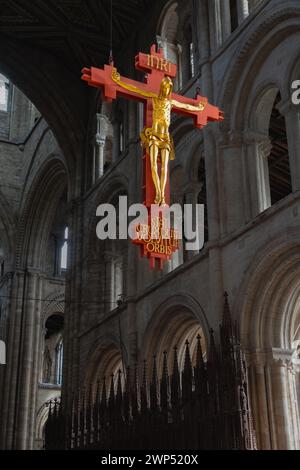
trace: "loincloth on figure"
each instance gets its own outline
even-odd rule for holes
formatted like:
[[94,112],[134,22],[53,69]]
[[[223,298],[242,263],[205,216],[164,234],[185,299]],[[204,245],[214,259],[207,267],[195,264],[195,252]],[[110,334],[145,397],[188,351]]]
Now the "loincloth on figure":
[[169,156],[170,160],[175,160],[175,155],[173,138],[168,134],[162,134],[155,131],[151,128],[144,128],[140,135],[142,147],[148,151],[152,145],[156,146],[160,149],[165,149],[169,151]]

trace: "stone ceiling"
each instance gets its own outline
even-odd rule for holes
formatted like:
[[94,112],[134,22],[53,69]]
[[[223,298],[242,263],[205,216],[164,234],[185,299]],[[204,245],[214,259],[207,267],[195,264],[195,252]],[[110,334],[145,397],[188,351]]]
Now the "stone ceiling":
[[[5,36],[26,44],[40,47],[58,56],[72,69],[80,67],[84,64],[105,62],[108,58],[110,46],[110,0],[0,0],[0,41]],[[150,0],[113,0],[113,11],[114,51],[120,51],[124,42],[133,31],[139,19],[154,1]],[[163,5],[166,1],[160,0]]]

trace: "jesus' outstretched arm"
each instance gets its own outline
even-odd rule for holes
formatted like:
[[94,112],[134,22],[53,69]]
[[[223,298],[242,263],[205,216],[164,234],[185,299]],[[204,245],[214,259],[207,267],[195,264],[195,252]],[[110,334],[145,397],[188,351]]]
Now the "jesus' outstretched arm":
[[172,106],[177,107],[175,108],[181,109],[192,112],[197,112],[205,110],[206,102],[199,102],[198,106],[196,106],[185,103],[180,102],[176,100],[171,100]]
[[121,87],[137,94],[148,98],[154,98],[158,96],[155,93],[149,92],[142,90],[135,86],[131,84],[123,82],[121,79],[121,77],[116,68],[114,68],[111,77],[114,82]]

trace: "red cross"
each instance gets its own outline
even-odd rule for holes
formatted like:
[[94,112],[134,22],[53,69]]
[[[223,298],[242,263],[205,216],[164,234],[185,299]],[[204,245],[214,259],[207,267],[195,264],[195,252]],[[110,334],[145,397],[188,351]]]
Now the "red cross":
[[[121,77],[122,82],[133,85],[142,90],[159,94],[160,86],[162,79],[166,76],[172,78],[176,78],[177,66],[167,61],[164,57],[162,50],[156,50],[156,45],[151,45],[150,54],[139,53],[135,59],[135,69],[146,73],[144,82],[138,82],[125,77]],[[136,100],[144,103],[144,124],[147,128],[152,126],[152,99],[143,97],[121,87],[113,81],[112,74],[114,66],[112,65],[105,65],[103,69],[94,67],[82,69],[82,80],[87,81],[90,86],[101,88],[103,92],[103,98],[107,101],[115,100],[118,96]],[[192,99],[173,93],[171,98],[180,102],[197,106],[200,102],[206,103],[205,110],[192,112],[172,107],[173,112],[193,118],[195,127],[200,129],[210,121],[219,121],[223,120],[223,113],[216,107],[208,103],[207,98],[197,95],[196,99]],[[143,184],[144,204],[149,207],[153,204],[155,192],[154,186],[152,180],[149,155],[146,153],[143,157],[144,166],[143,177]],[[166,189],[166,203],[170,204],[169,177]],[[155,256],[161,259],[161,256]]]

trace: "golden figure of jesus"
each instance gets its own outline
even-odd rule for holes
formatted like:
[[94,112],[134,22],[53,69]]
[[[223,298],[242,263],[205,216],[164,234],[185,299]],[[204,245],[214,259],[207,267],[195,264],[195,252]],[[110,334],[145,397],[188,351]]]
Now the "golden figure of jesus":
[[[171,120],[171,112],[173,107],[193,112],[198,112],[203,111],[205,107],[205,103],[200,102],[198,106],[195,106],[172,99],[173,82],[170,77],[165,77],[161,82],[159,95],[154,93],[142,90],[135,86],[121,81],[120,75],[114,67],[112,75],[112,80],[120,86],[137,94],[148,98],[152,98],[153,111],[151,128],[144,128],[141,134],[141,139],[143,147],[149,152],[152,177],[156,193],[154,204],[165,205],[165,190],[167,181],[169,160],[173,160],[175,157],[173,140],[169,133],[169,128]],[[159,161],[160,163],[160,176],[159,173]]]

